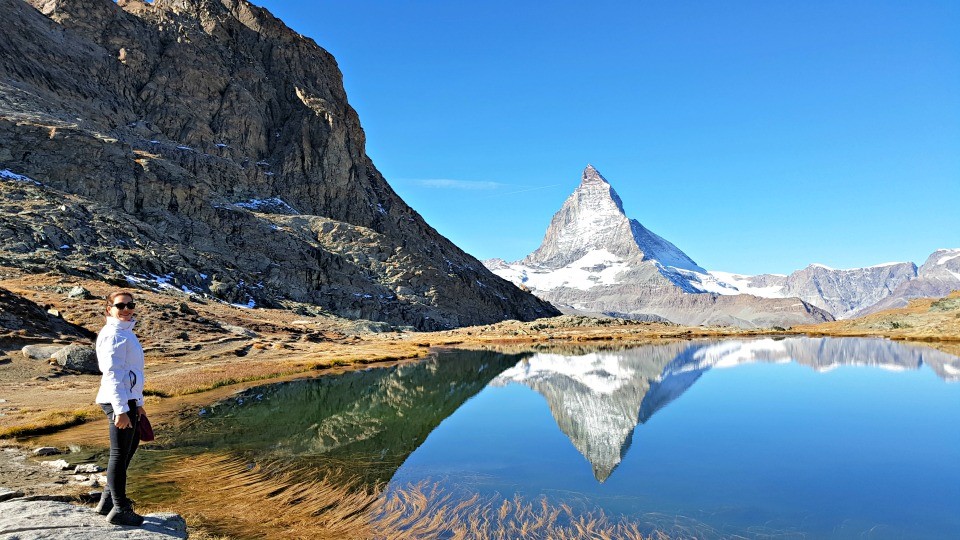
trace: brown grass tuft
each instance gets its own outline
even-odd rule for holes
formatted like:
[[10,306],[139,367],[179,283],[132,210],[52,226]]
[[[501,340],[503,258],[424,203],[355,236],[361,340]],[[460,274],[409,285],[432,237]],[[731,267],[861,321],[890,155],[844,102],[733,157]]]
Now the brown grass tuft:
[[88,407],[83,409],[67,410],[54,410],[27,423],[0,429],[0,439],[38,435],[49,433],[68,427],[80,424],[97,417],[97,413],[103,414],[97,407]]

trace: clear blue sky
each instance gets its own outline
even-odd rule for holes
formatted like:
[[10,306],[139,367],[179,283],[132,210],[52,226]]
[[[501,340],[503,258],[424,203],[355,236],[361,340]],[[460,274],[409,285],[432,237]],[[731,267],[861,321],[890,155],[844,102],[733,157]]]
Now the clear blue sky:
[[704,268],[745,273],[787,273],[815,262],[842,269],[910,259],[919,264],[936,248],[960,247],[960,3],[953,1],[656,1],[590,2],[306,1],[254,0],[301,33],[313,38],[337,58],[351,104],[356,108],[367,135],[367,152],[396,191],[436,229],[477,258],[520,259],[538,246],[553,214],[577,185],[583,168],[591,162],[619,192],[628,215],[677,245]]

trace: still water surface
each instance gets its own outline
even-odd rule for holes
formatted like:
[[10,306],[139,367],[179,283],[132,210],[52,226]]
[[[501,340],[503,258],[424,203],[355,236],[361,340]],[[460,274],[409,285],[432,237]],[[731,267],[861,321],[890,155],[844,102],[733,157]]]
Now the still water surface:
[[624,516],[669,533],[704,537],[757,536],[828,538],[960,538],[960,358],[931,349],[873,338],[797,338],[742,341],[690,341],[606,351],[572,350],[556,353],[445,352],[418,363],[254,388],[205,410],[182,439],[185,445],[212,446],[243,453],[255,459],[287,459],[308,472],[334,466],[394,490],[427,479],[452,494],[539,498],[585,510],[601,508],[610,516]]

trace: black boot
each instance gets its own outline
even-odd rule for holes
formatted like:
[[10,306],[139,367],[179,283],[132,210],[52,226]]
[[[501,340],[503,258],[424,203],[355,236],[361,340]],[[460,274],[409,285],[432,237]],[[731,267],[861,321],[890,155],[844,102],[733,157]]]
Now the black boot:
[[141,526],[145,519],[140,515],[135,513],[131,507],[114,507],[107,516],[107,521],[112,524],[116,525],[133,526]]
[[97,513],[104,516],[108,515],[114,506],[113,501],[108,489],[104,489],[101,494],[100,499],[96,507]]

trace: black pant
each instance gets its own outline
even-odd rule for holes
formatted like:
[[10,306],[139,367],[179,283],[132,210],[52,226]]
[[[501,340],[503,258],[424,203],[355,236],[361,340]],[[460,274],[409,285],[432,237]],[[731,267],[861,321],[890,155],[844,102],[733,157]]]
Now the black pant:
[[129,507],[126,494],[127,469],[139,444],[138,430],[137,429],[139,418],[137,401],[131,399],[128,403],[129,409],[127,414],[131,422],[131,428],[119,429],[114,423],[114,414],[113,407],[109,404],[100,404],[106,414],[109,421],[110,451],[107,469],[107,490],[112,497],[116,508],[125,508]]

